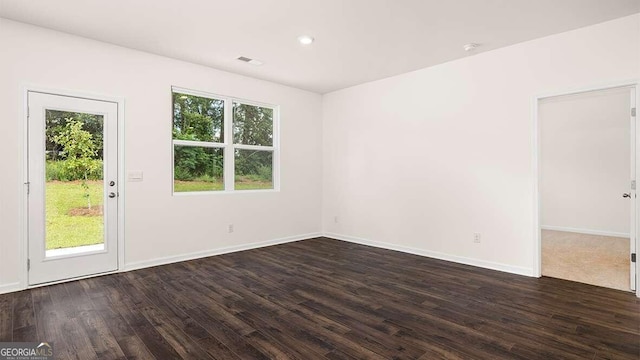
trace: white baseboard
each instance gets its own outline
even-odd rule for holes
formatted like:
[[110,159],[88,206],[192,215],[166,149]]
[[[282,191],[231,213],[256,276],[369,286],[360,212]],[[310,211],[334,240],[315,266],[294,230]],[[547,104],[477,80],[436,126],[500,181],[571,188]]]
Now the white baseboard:
[[568,227],[554,226],[550,226],[542,225],[541,228],[543,230],[547,230],[567,232],[577,233],[593,235],[629,238],[631,234],[626,233],[607,231],[587,229],[574,228]]
[[413,248],[394,244],[369,240],[356,237],[332,233],[325,233],[323,236],[354,243],[407,253],[468,265],[494,270],[526,276],[534,278],[533,269],[529,268],[515,266],[499,263],[464,257],[426,250]]
[[[401,246],[395,244],[373,241],[355,237],[331,233],[309,233],[300,235],[265,241],[196,252],[136,262],[125,264],[121,272],[129,271],[156,266],[212,256],[270,246],[304,240],[323,236],[354,243],[423,256],[495,270],[526,276],[533,276],[532,269],[485,261],[419,249]],[[24,289],[19,282],[0,285],[0,294],[22,290]]]
[[121,271],[128,271],[162,265],[184,261],[192,260],[207,257],[229,253],[248,250],[292,242],[309,239],[322,236],[322,233],[309,233],[300,235],[293,236],[271,240],[239,245],[190,253],[160,258],[153,259],[125,264],[124,267]]
[[15,283],[11,283],[0,285],[0,294],[1,294],[23,290],[23,288],[20,282],[13,282]]

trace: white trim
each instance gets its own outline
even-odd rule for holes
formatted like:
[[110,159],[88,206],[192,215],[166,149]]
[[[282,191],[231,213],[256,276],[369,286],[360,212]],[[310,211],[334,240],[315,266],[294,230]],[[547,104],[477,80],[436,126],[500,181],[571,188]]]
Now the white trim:
[[13,282],[15,283],[10,283],[2,285],[0,285],[0,294],[8,293],[13,292],[19,291],[24,289],[21,284],[21,282]]
[[[637,182],[638,176],[637,174],[638,170],[637,163],[639,159],[637,143],[638,143],[638,128],[636,122],[636,116],[631,113],[631,108],[637,108],[638,85],[630,89],[630,112],[629,117],[630,133],[629,135],[631,151],[630,162],[631,173],[629,178],[630,182]],[[636,239],[638,232],[638,211],[637,190],[630,186],[629,191],[631,197],[629,205],[630,212],[629,216],[631,228],[630,231],[630,240],[629,244],[630,254],[637,253],[637,248]],[[638,295],[640,295],[640,289],[638,289],[638,268],[637,263],[630,262],[629,274],[630,276],[630,290],[636,290]]]
[[104,252],[105,251],[105,247],[104,243],[101,244],[87,245],[65,248],[53,249],[45,251],[45,257],[44,261],[49,261],[53,258],[58,259],[62,257],[76,256],[81,256],[85,255],[89,253]]
[[225,143],[210,142],[202,141],[182,140],[178,140],[174,139],[173,141],[173,145],[184,146],[197,147],[218,148],[223,148],[226,146]]
[[[638,235],[638,231],[640,224],[640,220],[638,216],[640,213],[640,203],[637,198],[637,185],[636,188],[631,190],[633,203],[632,214],[634,217],[631,223],[635,226],[631,229],[632,239],[631,237],[630,247],[631,253],[637,253],[640,246],[640,240]],[[634,147],[635,163],[631,165],[635,172],[631,175],[636,182],[640,179],[640,156],[638,144],[638,140],[640,139],[640,128],[637,124],[637,114],[631,116],[631,127],[634,131],[632,137],[634,137],[632,143]],[[640,298],[640,268],[636,259],[636,264],[631,264],[630,274],[632,281],[635,280],[635,283],[630,284],[632,289],[635,289],[636,296]],[[640,82],[637,82],[632,92],[631,106],[637,110],[637,107],[640,102]],[[633,274],[633,267],[635,267],[635,274]]]
[[[21,244],[20,249],[20,276],[18,288],[12,291],[22,290],[33,287],[28,285],[28,271],[27,267],[28,251],[28,197],[25,184],[29,178],[28,169],[28,104],[29,92],[33,92],[91,100],[115,103],[117,107],[118,123],[118,191],[119,195],[117,199],[118,213],[118,271],[122,269],[125,257],[125,209],[124,205],[125,193],[125,133],[124,129],[125,111],[125,97],[114,96],[97,93],[51,87],[28,83],[22,83],[23,99],[23,109],[22,118],[24,122],[20,141],[22,142],[22,177],[19,188],[23,195],[20,207],[21,218],[20,223],[21,230],[20,237]],[[11,287],[14,283],[0,286],[0,290],[6,287]]]
[[[233,107],[233,102],[239,103],[245,105],[249,105],[259,107],[274,109],[278,107],[280,105],[278,105],[267,103],[251,100],[241,98],[233,97],[229,97],[232,101],[232,105]],[[275,118],[275,113],[274,116]]]
[[171,93],[177,93],[186,95],[190,95],[200,97],[202,97],[215,100],[223,100],[229,97],[221,95],[197,90],[196,90],[179,87],[173,86],[171,86]]
[[79,280],[93,278],[102,276],[107,275],[116,274],[120,271],[116,270],[115,271],[111,271],[91,274],[77,277],[70,278],[49,282],[40,283],[32,285],[29,285],[27,289],[31,289],[48,286],[65,283]]
[[547,230],[567,232],[602,236],[617,237],[630,238],[630,233],[625,233],[609,231],[586,229],[575,228],[558,226],[552,226],[542,225],[539,227],[543,230]]
[[404,246],[383,242],[374,241],[357,237],[332,233],[325,233],[324,236],[326,237],[358,244],[407,253],[468,265],[520,275],[534,277],[533,269],[505,264],[470,258],[438,252]]
[[28,187],[27,182],[29,178],[28,167],[28,138],[29,134],[28,119],[29,114],[28,105],[28,94],[32,87],[23,86],[23,113],[21,118],[23,119],[23,128],[20,140],[22,143],[22,157],[21,155],[22,176],[20,186],[20,190],[22,194],[22,200],[20,204],[20,211],[21,215],[20,222],[20,260],[19,267],[20,271],[19,282],[20,286],[19,290],[27,289],[28,279],[28,268],[27,264],[28,254],[28,228],[29,224],[28,219]]
[[[217,100],[232,100],[230,105],[232,109],[233,102],[238,102],[242,104],[250,105],[269,108],[275,109],[278,105],[262,102],[235,97],[226,95],[222,95],[203,91],[184,88],[176,86],[171,86],[172,93],[177,93],[207,98]],[[227,104],[224,105],[227,106]]]
[[540,97],[534,97],[532,100],[532,141],[531,145],[533,149],[532,154],[533,191],[532,191],[534,199],[533,200],[533,234],[534,244],[532,254],[533,252],[533,275],[538,278],[542,276],[542,245],[540,225],[541,214],[540,199],[540,167],[539,161],[540,157],[539,134],[538,109]]
[[269,151],[273,152],[276,148],[273,146],[250,145],[236,144],[234,144],[234,148],[237,149],[244,150],[265,151]]
[[[224,120],[223,118],[225,138],[224,136],[225,143],[231,144],[223,149],[223,173],[224,191],[233,192],[235,189],[235,151],[233,147],[233,101],[225,98],[224,103]],[[174,182],[175,184],[175,177]]]
[[280,107],[281,106],[277,105],[272,108],[274,112],[273,115],[273,127],[272,146],[274,147],[273,152],[273,165],[272,173],[273,189],[276,191],[280,191],[281,187],[281,164],[280,160],[281,148],[281,144],[280,140],[281,136],[280,131]]
[[280,190],[272,189],[249,189],[245,190],[220,190],[200,191],[196,191],[174,192],[173,196],[177,197],[188,196],[213,195],[220,194],[226,194],[230,195],[235,194],[249,194],[278,193]]
[[120,270],[124,267],[125,255],[125,197],[126,191],[125,156],[125,98],[118,98],[117,104],[118,112],[118,194],[117,200],[118,212],[118,270]]
[[[542,251],[541,226],[540,221],[541,217],[540,196],[540,148],[538,110],[540,100],[552,97],[576,94],[580,93],[626,87],[635,88],[636,98],[636,104],[640,103],[639,79],[630,79],[632,80],[618,81],[587,87],[566,89],[562,91],[551,92],[537,95],[532,98],[531,112],[533,133],[532,138],[532,148],[533,192],[533,237],[534,241],[533,262],[533,275],[537,277],[542,277]],[[631,235],[635,238],[636,252],[640,247],[640,238],[637,234],[637,229],[640,228],[640,219],[635,218],[635,226],[631,228]],[[636,215],[640,213],[640,203],[634,196]],[[640,266],[636,264],[636,284],[640,279]],[[637,152],[640,147],[636,147],[636,164],[640,164],[640,154]],[[636,179],[640,179],[640,166],[636,166]],[[636,296],[640,298],[640,286],[636,286]],[[636,140],[639,136],[640,127],[636,127]]]
[[153,259],[130,263],[126,264],[123,271],[129,271],[162,265],[214,256],[230,253],[249,250],[276,245],[321,237],[322,233],[318,232],[299,235],[264,241],[226,247],[190,253]]
[[637,86],[639,80],[635,79],[633,80],[623,81],[617,82],[607,83],[600,85],[585,87],[580,87],[570,88],[565,90],[553,92],[543,93],[536,96],[536,100],[541,100],[554,97],[565,96],[591,92],[607,90],[612,89],[629,87],[630,88]]

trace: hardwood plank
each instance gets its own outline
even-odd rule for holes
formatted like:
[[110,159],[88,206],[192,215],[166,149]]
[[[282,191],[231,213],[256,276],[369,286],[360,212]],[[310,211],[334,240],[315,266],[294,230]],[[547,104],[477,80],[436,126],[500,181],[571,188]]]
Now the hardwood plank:
[[104,277],[93,279],[88,279],[82,282],[86,289],[92,289],[88,291],[92,300],[93,307],[96,311],[103,319],[109,328],[119,346],[126,358],[131,360],[138,359],[153,359],[154,357],[140,338],[136,334],[126,321],[115,309],[112,305],[106,293],[111,290],[106,284]]
[[65,357],[71,359],[99,359],[84,328],[78,318],[78,309],[73,305],[65,284],[51,285],[47,288],[53,305],[56,310],[60,312],[60,321],[57,326],[62,334],[66,345],[64,349],[56,350],[56,356]]
[[37,341],[37,331],[35,319],[35,315],[31,293],[30,291],[21,291],[17,293],[16,292],[13,303],[13,341],[18,342],[24,342]]
[[65,359],[362,359],[640,359],[640,300],[630,293],[548,278],[536,279],[323,238],[319,238],[78,281],[0,296],[0,340],[45,338],[54,341],[59,358]]
[[255,331],[252,331],[244,336],[239,334],[222,323],[216,314],[199,308],[187,309],[188,314],[199,321],[207,330],[214,337],[220,341],[239,357],[243,359],[260,359],[264,360],[269,359],[269,355],[262,352],[251,343],[246,341],[246,337]]
[[11,342],[13,338],[13,305],[14,293],[9,293],[0,295],[0,342]]
[[59,358],[63,358],[68,352],[68,347],[66,338],[68,334],[64,333],[59,325],[63,320],[66,315],[52,301],[49,291],[49,287],[42,287],[31,290],[34,307],[37,331],[37,341],[43,341],[53,343],[56,353]]
[[92,301],[86,294],[82,285],[77,281],[65,284],[71,301],[78,311],[77,318],[90,340],[98,358],[121,359],[125,359],[125,356],[104,320],[96,310],[94,310]]
[[109,278],[114,282],[108,286],[112,288],[107,297],[110,301],[110,305],[119,315],[123,317],[136,334],[145,344],[149,350],[156,359],[183,359],[180,355],[172,346],[169,341],[148,320],[145,316],[138,311],[141,305],[144,306],[144,299],[138,295],[133,286],[122,280],[121,274]]

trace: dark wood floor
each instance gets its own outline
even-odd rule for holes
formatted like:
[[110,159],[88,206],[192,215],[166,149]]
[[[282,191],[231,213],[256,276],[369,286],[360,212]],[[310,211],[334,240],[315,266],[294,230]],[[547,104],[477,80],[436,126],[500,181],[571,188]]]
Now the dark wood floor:
[[506,359],[640,359],[640,302],[634,294],[549,278],[534,279],[328,239],[314,239],[299,242],[34,289],[0,296],[0,341],[54,341],[57,358],[101,359]]

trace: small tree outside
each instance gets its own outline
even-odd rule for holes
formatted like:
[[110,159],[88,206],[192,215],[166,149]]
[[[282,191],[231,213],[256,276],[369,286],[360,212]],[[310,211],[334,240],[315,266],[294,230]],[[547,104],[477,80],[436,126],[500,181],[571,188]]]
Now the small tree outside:
[[88,181],[89,174],[96,171],[101,162],[94,161],[96,154],[96,144],[91,133],[83,129],[84,123],[79,120],[75,120],[71,118],[66,118],[67,122],[60,132],[53,137],[54,142],[62,146],[64,152],[66,157],[65,165],[70,172],[82,174],[81,185],[84,190],[88,209],[91,209],[91,202]]

